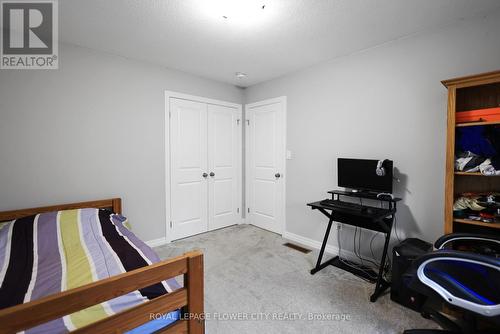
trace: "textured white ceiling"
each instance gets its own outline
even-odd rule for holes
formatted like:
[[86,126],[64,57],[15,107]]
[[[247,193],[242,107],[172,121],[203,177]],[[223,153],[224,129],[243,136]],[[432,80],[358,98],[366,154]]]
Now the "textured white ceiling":
[[[226,19],[222,18],[223,12],[216,7],[220,0],[60,0],[60,37],[62,41],[150,62],[213,79],[245,87],[283,75],[320,62],[374,46],[408,35],[500,8],[500,1],[496,0],[230,0],[248,2],[265,3],[265,9],[252,16],[252,22],[230,17]],[[237,79],[233,74],[238,71],[248,73],[247,79]]]

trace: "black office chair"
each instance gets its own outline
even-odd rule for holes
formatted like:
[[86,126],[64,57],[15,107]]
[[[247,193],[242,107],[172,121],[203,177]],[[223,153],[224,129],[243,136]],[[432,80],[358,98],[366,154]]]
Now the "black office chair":
[[[403,334],[460,333],[466,334],[473,333],[500,333],[500,237],[461,233],[454,233],[443,236],[435,242],[436,251],[424,255],[417,259],[405,275],[408,286],[426,298],[422,311],[422,315],[437,322],[444,330],[406,330]],[[451,309],[457,310],[461,316],[455,319],[440,312],[444,303]]]

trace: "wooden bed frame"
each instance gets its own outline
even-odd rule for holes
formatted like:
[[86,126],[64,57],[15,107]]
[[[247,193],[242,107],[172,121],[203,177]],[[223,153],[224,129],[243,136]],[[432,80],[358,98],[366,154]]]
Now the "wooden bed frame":
[[[166,313],[182,308],[181,319],[154,333],[188,333],[197,334],[204,333],[204,295],[203,254],[198,251],[192,251],[181,256],[163,261],[86,285],[49,296],[27,303],[0,310],[0,333],[13,333],[27,329],[64,316],[173,277],[184,274],[184,287],[173,292],[156,298],[76,330],[71,333],[119,333],[133,329],[153,319],[152,315],[160,313]],[[121,198],[75,203],[11,211],[0,212],[0,221],[8,221],[39,213],[63,210],[85,208],[110,208],[116,213],[121,213]]]

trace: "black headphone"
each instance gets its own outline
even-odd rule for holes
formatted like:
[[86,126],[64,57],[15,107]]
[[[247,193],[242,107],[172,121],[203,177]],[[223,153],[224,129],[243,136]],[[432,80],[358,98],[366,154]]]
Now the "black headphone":
[[384,167],[384,164],[386,160],[379,160],[377,163],[376,171],[376,175],[382,177],[386,175],[386,171]]

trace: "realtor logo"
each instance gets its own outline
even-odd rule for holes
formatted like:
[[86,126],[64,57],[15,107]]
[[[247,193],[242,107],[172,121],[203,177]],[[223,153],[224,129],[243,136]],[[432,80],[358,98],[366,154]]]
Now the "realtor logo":
[[4,0],[0,2],[1,6],[1,50],[0,54],[1,58],[0,69],[58,69],[58,49],[57,0],[8,1]]

